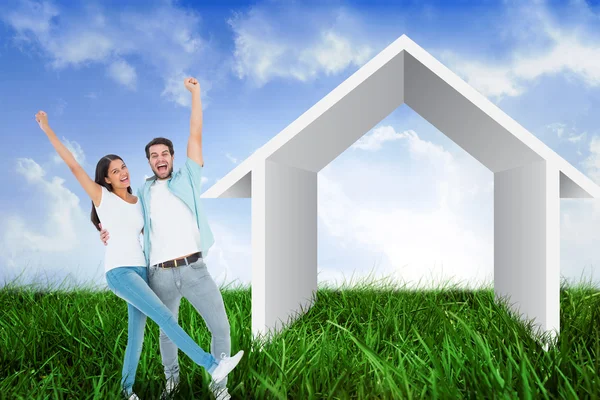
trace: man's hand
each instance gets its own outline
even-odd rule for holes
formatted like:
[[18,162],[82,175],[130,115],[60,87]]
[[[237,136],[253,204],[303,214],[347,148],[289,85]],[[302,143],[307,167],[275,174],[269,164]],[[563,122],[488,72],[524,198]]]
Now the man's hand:
[[200,91],[200,86],[197,80],[192,77],[184,79],[184,86],[192,93],[191,104],[190,129],[190,136],[188,140],[187,155],[188,157],[199,165],[203,167],[202,144],[202,111]]
[[200,91],[200,87],[199,83],[196,79],[192,77],[189,77],[184,80],[184,85],[192,94],[201,92]]
[[100,233],[100,238],[102,242],[103,242],[106,247],[107,243],[107,242],[110,237],[108,231],[102,228],[102,226],[100,222],[99,226],[101,230]]
[[46,112],[40,110],[35,116],[37,122],[42,130],[46,130],[49,126],[48,121],[48,116]]

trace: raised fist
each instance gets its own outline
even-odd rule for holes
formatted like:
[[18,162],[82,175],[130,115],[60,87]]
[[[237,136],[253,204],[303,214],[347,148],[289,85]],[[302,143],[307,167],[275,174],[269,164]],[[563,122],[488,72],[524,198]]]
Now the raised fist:
[[46,112],[40,110],[40,111],[35,115],[36,121],[39,125],[41,129],[43,129],[49,126],[48,123],[48,116]]
[[187,77],[189,78],[184,79],[184,84],[187,90],[188,89],[192,93],[200,91],[200,87],[199,83],[196,79],[192,77]]

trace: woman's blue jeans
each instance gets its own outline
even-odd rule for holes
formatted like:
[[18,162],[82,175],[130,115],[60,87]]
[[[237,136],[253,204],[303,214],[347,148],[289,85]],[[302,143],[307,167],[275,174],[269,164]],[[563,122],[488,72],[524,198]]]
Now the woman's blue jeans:
[[128,304],[128,339],[122,372],[122,387],[127,394],[131,394],[143,343],[145,326],[147,317],[151,318],[179,348],[197,364],[205,368],[209,373],[213,372],[217,365],[217,361],[212,354],[206,352],[178,325],[177,320],[167,306],[166,307],[148,285],[147,267],[137,266],[120,267],[109,270],[106,274],[107,285],[117,296],[125,300]]

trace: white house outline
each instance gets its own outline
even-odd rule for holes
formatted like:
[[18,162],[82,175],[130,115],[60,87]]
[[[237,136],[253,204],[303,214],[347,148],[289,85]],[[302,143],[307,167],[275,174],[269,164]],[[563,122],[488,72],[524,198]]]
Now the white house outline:
[[277,332],[314,303],[317,286],[317,173],[398,107],[406,104],[494,173],[494,288],[496,298],[507,298],[512,309],[523,319],[534,319],[535,326],[542,332],[559,333],[560,247],[560,198],[600,198],[600,188],[592,181],[410,39],[404,34],[382,51],[317,103],[206,191],[202,198],[252,198],[252,331],[254,336]]

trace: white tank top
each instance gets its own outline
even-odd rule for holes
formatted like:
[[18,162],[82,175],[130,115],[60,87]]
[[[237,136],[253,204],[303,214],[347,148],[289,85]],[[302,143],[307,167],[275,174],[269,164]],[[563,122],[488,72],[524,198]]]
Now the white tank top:
[[127,266],[147,266],[140,241],[140,233],[144,226],[143,211],[139,197],[136,204],[130,204],[102,186],[102,198],[99,206],[95,208],[103,228],[109,232],[110,237],[106,246],[105,259],[105,272],[118,267]]
[[150,205],[149,209],[151,222],[150,239],[151,243],[150,250],[150,266],[163,262],[199,252],[196,239],[200,236],[198,227],[194,215],[187,205],[179,198],[170,192],[167,186],[168,181],[157,179],[152,186],[150,192]]

